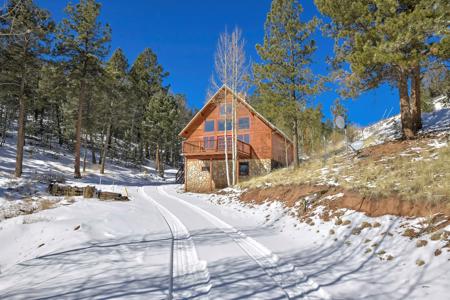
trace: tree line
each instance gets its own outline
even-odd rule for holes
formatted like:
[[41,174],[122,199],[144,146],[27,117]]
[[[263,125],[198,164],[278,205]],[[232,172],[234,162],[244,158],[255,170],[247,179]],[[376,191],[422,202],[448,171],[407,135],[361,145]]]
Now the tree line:
[[139,166],[148,158],[156,159],[156,167],[162,176],[164,164],[177,165],[180,158],[181,142],[177,134],[192,115],[183,95],[173,94],[164,82],[169,74],[159,63],[156,54],[147,47],[130,66],[122,49],[116,49],[109,59],[112,34],[110,26],[99,21],[101,5],[94,0],[80,0],[75,4],[68,4],[65,9],[66,17],[57,25],[52,19],[49,12],[41,8],[32,0],[9,0],[0,12],[0,120],[2,145],[6,137],[7,130],[17,126],[17,142],[15,176],[21,177],[24,155],[25,135],[36,138],[49,147],[54,143],[68,147],[74,151],[74,176],[79,179],[85,166],[89,150],[93,164],[100,163],[100,172],[104,174],[107,158],[127,161]]
[[[403,138],[414,138],[422,127],[421,110],[429,108],[425,100],[442,93],[448,95],[449,72],[448,67],[450,50],[448,21],[450,16],[450,2],[442,0],[404,0],[394,1],[342,0],[315,0],[315,4],[323,18],[304,19],[303,9],[297,0],[273,0],[265,22],[263,43],[256,45],[259,62],[252,65],[241,79],[254,87],[254,93],[247,99],[267,118],[293,137],[294,149],[294,165],[298,167],[300,154],[315,152],[324,146],[324,140],[332,139],[338,131],[330,121],[323,122],[322,106],[314,101],[317,95],[332,86],[340,96],[331,107],[334,118],[340,115],[347,119],[342,100],[356,97],[363,92],[376,88],[386,83],[398,90]],[[321,77],[312,71],[313,56],[318,47],[313,36],[319,29],[324,36],[334,39],[334,52],[329,61],[330,73]],[[213,78],[223,78],[223,66],[218,68],[217,61]],[[223,56],[223,37],[219,39],[218,56]],[[245,92],[246,85],[234,92]]]

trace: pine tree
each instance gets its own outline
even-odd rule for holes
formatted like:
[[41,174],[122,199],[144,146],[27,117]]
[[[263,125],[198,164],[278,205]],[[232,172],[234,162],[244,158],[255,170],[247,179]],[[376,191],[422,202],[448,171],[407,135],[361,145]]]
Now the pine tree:
[[122,112],[125,110],[126,106],[127,96],[129,88],[128,75],[128,62],[122,50],[119,47],[113,54],[106,67],[107,79],[107,87],[109,91],[106,95],[105,102],[106,102],[104,106],[106,111],[105,117],[106,121],[106,137],[102,149],[100,174],[104,174],[106,160],[108,153],[108,149],[110,145],[113,123],[117,124],[121,122],[120,118],[124,116]]
[[9,91],[17,101],[19,114],[18,123],[15,176],[20,178],[22,174],[23,154],[23,150],[25,142],[25,130],[27,115],[28,105],[32,96],[35,92],[37,88],[37,79],[43,60],[43,56],[49,53],[50,49],[50,35],[53,28],[53,23],[51,20],[48,12],[37,7],[32,0],[10,0],[7,7],[9,18],[1,19],[1,25],[2,31],[9,32],[15,31],[21,34],[9,35],[1,39],[4,46],[2,55],[5,59],[2,65],[2,69],[0,82],[4,85],[8,87]]
[[414,137],[421,125],[420,116],[420,88],[421,74],[429,62],[430,57],[448,57],[444,50],[448,48],[448,22],[450,11],[450,5],[448,1],[440,0],[416,0],[382,1],[348,0],[339,1],[329,0],[315,0],[318,9],[332,20],[325,28],[327,33],[335,39],[335,54],[333,66],[338,69],[337,78],[343,82],[345,96],[354,96],[363,91],[375,88],[386,82],[397,87],[399,91],[401,118],[403,135],[407,138]]
[[43,103],[44,109],[48,112],[48,116],[51,125],[50,132],[53,136],[57,135],[58,143],[61,147],[65,143],[67,139],[65,135],[64,116],[63,106],[68,102],[68,94],[67,90],[68,84],[63,68],[56,62],[47,62],[40,71],[40,75],[38,93],[39,94],[38,99]]
[[292,133],[294,142],[294,165],[299,166],[299,127],[301,112],[305,109],[308,96],[318,93],[318,86],[310,69],[311,57],[316,49],[315,43],[311,36],[318,24],[315,18],[308,22],[301,21],[302,6],[295,0],[273,0],[270,11],[266,19],[265,28],[264,44],[255,46],[263,63],[253,65],[254,80],[257,90],[258,98],[257,105],[261,112],[266,115],[276,123],[287,129]]
[[156,93],[149,101],[146,109],[144,125],[145,131],[145,138],[151,143],[157,147],[155,147],[156,155],[156,166],[159,176],[164,177],[164,164],[161,158],[163,153],[167,153],[173,141],[173,137],[177,135],[178,125],[177,127],[179,112],[177,103],[175,97],[163,90]]
[[75,128],[75,152],[74,175],[77,179],[81,177],[80,166],[82,123],[85,105],[88,103],[88,93],[90,81],[96,77],[101,71],[101,60],[109,53],[108,42],[110,41],[111,31],[108,25],[102,25],[98,20],[100,12],[100,4],[93,0],[80,0],[78,4],[74,5],[69,4],[66,8],[67,18],[63,20],[58,29],[58,37],[57,52],[63,60],[72,80],[76,85],[78,102],[76,106],[77,110]]
[[168,76],[168,73],[163,70],[162,66],[158,63],[156,54],[153,53],[151,49],[147,48],[139,55],[133,64],[130,71],[130,79],[133,93],[131,96],[133,101],[130,105],[132,118],[130,126],[129,139],[129,143],[136,141],[138,145],[137,152],[135,150],[134,159],[140,164],[142,164],[144,155],[143,154],[145,146],[144,144],[143,133],[144,128],[142,127],[145,117],[148,101],[157,93],[163,89],[167,89],[167,87],[163,87],[163,79]]

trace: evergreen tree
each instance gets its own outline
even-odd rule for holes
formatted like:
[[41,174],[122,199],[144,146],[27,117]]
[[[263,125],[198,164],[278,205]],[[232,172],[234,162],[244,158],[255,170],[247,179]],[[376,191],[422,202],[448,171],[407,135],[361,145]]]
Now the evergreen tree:
[[67,91],[68,83],[63,68],[58,63],[52,62],[47,62],[42,68],[40,72],[39,88],[38,89],[39,96],[38,97],[47,112],[47,116],[50,124],[50,132],[53,136],[57,136],[58,143],[61,147],[66,141],[64,121],[64,115],[63,106],[67,103],[68,95]]
[[257,105],[259,110],[277,124],[292,133],[294,142],[294,165],[299,166],[299,125],[302,111],[306,108],[307,97],[318,92],[318,86],[310,69],[311,57],[316,49],[315,43],[311,36],[318,24],[315,18],[308,22],[301,21],[302,6],[295,0],[273,0],[270,11],[266,19],[265,28],[264,44],[255,46],[263,63],[253,65],[254,80],[257,90],[258,98]]
[[117,126],[121,123],[121,118],[125,117],[124,112],[126,109],[127,96],[129,88],[128,71],[128,62],[122,50],[119,47],[113,54],[106,67],[107,76],[107,82],[106,86],[110,92],[106,93],[105,102],[103,106],[105,108],[106,130],[106,140],[103,142],[100,174],[104,174],[106,160],[108,153],[108,149],[110,146],[113,123]]
[[[348,96],[354,96],[363,91],[375,88],[386,82],[395,86],[399,89],[400,107],[403,135],[407,138],[413,137],[421,126],[420,115],[420,88],[421,74],[428,63],[431,57],[448,57],[448,53],[444,50],[449,48],[448,29],[448,22],[450,11],[450,5],[448,1],[440,0],[412,0],[388,1],[345,0],[339,1],[329,0],[315,0],[318,9],[332,20],[325,28],[328,34],[335,39],[335,55],[333,63],[334,67],[340,70],[339,78],[346,89],[344,94]],[[347,63],[352,71],[348,72]]]
[[145,138],[155,146],[156,167],[159,174],[162,178],[164,175],[164,165],[161,158],[163,153],[167,153],[173,143],[173,138],[177,135],[179,127],[177,126],[179,113],[178,106],[175,97],[163,90],[159,91],[160,92],[155,93],[148,103],[145,115],[144,127],[145,129]]
[[153,53],[151,49],[147,48],[139,55],[133,64],[130,71],[130,79],[133,92],[131,96],[133,100],[130,104],[131,114],[131,121],[129,133],[129,142],[137,142],[137,154],[135,150],[133,157],[140,164],[142,165],[144,149],[143,128],[142,126],[144,121],[148,102],[154,95],[163,89],[167,89],[167,87],[163,87],[163,79],[168,76],[168,73],[163,70],[162,66],[158,63],[156,54]]
[[76,106],[77,110],[75,128],[75,152],[74,175],[77,179],[81,177],[80,168],[80,157],[81,145],[82,123],[85,107],[88,102],[88,94],[90,82],[101,72],[101,61],[107,54],[109,50],[107,45],[110,40],[111,31],[108,25],[102,25],[98,20],[100,12],[100,4],[93,0],[80,0],[78,4],[74,5],[69,4],[66,8],[67,18],[63,20],[58,29],[58,37],[57,52],[63,59],[71,78],[76,85],[77,95],[78,102]]
[[19,178],[22,174],[23,154],[23,150],[25,142],[25,130],[28,106],[37,88],[37,80],[44,55],[49,53],[50,49],[49,45],[51,32],[53,28],[53,24],[47,11],[41,9],[36,6],[32,0],[9,0],[7,7],[7,11],[9,18],[4,18],[0,19],[2,31],[9,32],[15,31],[21,33],[16,35],[8,35],[2,38],[2,52],[1,54],[3,58],[0,82],[7,87],[8,93],[16,99],[18,107],[18,124],[16,158],[15,176]]

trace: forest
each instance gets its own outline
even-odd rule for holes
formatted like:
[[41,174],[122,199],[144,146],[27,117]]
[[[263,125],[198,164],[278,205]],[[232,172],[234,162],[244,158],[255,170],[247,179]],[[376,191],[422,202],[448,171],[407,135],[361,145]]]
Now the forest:
[[21,177],[24,152],[25,136],[48,147],[66,147],[75,152],[74,176],[79,178],[88,158],[94,164],[100,164],[100,173],[104,172],[108,157],[138,166],[146,159],[155,159],[162,172],[164,163],[174,166],[178,165],[181,143],[177,134],[192,114],[183,95],[173,94],[163,80],[170,74],[159,64],[156,54],[149,48],[144,49],[134,62],[130,63],[120,47],[111,54],[110,42],[112,37],[112,29],[99,21],[101,5],[95,1],[90,0],[68,5],[65,10],[66,16],[58,25],[53,21],[48,11],[42,9],[30,0],[11,0],[1,12],[0,27],[1,46],[0,51],[0,109],[1,143],[5,141],[7,130],[17,128],[17,147],[15,177]]
[[[244,50],[245,40],[242,32],[237,26],[230,35],[226,30],[219,38],[209,96],[223,84],[230,86],[236,93],[246,94],[249,102],[271,121],[293,137],[295,152],[294,165],[298,166],[303,156],[319,153],[343,137],[342,130],[335,128],[333,119],[324,120],[323,109],[331,109],[333,117],[341,116],[345,118],[350,136],[355,129],[347,117],[343,101],[386,84],[398,91],[403,137],[413,139],[421,127],[421,111],[430,109],[429,99],[434,96],[449,94],[448,56],[450,52],[447,22],[450,9],[447,1],[403,1],[401,5],[388,1],[371,5],[366,9],[365,1],[350,1],[316,0],[315,4],[323,17],[304,20],[302,6],[295,0],[273,1],[264,26],[265,37],[262,43],[255,45],[259,59],[251,65]],[[144,49],[134,62],[129,62],[121,48],[111,50],[112,28],[100,22],[101,4],[94,0],[82,0],[66,6],[64,19],[57,24],[46,10],[40,8],[33,0],[10,0],[0,12],[0,86],[0,127],[2,144],[9,129],[16,128],[18,138],[15,176],[21,177],[25,135],[49,147],[57,145],[66,147],[75,152],[74,175],[79,178],[87,160],[100,165],[100,172],[104,173],[107,157],[140,166],[148,159],[156,160],[161,174],[164,164],[177,167],[180,162],[181,142],[178,133],[194,114],[183,95],[173,93],[165,81],[169,75],[150,48]],[[318,31],[335,41],[334,54],[329,60],[330,71],[326,76],[315,74],[311,68],[317,47],[312,33]],[[340,94],[331,108],[325,108],[314,99],[326,89],[336,89]]]

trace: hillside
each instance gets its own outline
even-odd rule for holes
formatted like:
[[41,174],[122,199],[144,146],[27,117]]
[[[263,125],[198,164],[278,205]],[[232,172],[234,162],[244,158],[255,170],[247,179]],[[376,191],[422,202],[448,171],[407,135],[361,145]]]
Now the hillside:
[[[330,286],[337,298],[353,298],[351,291],[359,290],[361,298],[400,299],[443,299],[450,272],[450,110],[442,110],[425,116],[423,129],[418,139],[406,141],[395,139],[398,135],[397,117],[382,121],[362,130],[366,146],[358,153],[349,151],[330,157],[326,160],[318,159],[304,162],[298,170],[284,169],[242,183],[239,189],[228,189],[210,198],[212,203],[250,214],[265,215],[260,225],[289,235],[293,240],[295,251],[301,252],[299,264],[303,266],[303,271],[321,286]],[[295,243],[300,236],[301,243]]]

